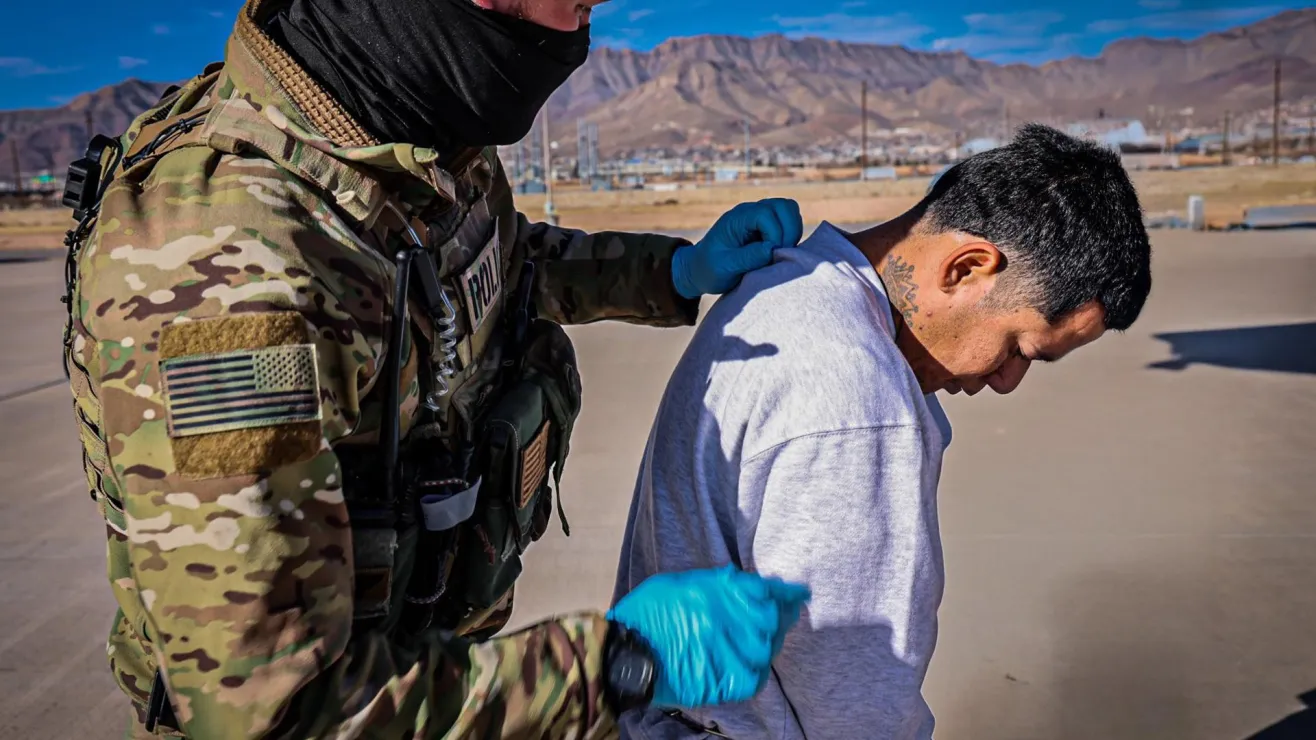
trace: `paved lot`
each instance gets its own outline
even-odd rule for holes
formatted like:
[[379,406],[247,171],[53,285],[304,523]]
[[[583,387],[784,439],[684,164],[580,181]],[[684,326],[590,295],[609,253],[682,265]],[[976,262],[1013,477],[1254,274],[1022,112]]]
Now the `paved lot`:
[[[941,640],[926,690],[939,720],[938,738],[980,740],[1171,738],[1316,738],[1316,710],[1276,725],[1303,707],[1296,696],[1316,687],[1316,288],[1316,234],[1310,231],[1261,234],[1157,234],[1155,294],[1142,322],[1125,336],[1111,337],[1055,367],[1040,367],[1016,395],[948,401],[956,433],[943,478],[941,511],[948,571]],[[81,482],[67,391],[59,382],[60,262],[0,265],[0,331],[6,351],[0,359],[0,648],[0,738],[116,738],[123,710],[105,668],[102,642],[112,609],[104,582],[101,530]],[[689,333],[603,325],[577,329],[587,400],[563,488],[574,536],[552,535],[533,550],[516,611],[520,624],[552,612],[606,603],[638,458],[659,396]]]

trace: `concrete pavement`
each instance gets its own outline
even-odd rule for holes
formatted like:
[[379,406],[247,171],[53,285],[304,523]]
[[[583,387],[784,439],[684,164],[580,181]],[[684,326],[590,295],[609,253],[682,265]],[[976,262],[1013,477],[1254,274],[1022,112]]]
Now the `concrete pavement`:
[[[941,486],[941,519],[948,575],[939,646],[926,687],[941,738],[979,740],[1186,738],[1244,740],[1302,708],[1296,696],[1316,687],[1316,300],[1316,232],[1238,234],[1156,233],[1156,286],[1144,319],[1126,335],[1110,337],[1053,367],[1038,367],[1013,397],[950,398],[945,404],[956,430]],[[73,422],[59,360],[61,262],[0,264],[0,328],[7,350],[0,359],[0,614],[0,738],[118,738],[125,709],[107,671],[102,647],[113,607],[104,578],[103,531],[81,480]],[[568,540],[555,530],[531,551],[518,594],[516,622],[607,602],[636,467],[659,396],[690,332],[600,325],[572,329],[581,358],[586,403],[562,488],[574,535]],[[1273,730],[1256,740],[1316,737]]]

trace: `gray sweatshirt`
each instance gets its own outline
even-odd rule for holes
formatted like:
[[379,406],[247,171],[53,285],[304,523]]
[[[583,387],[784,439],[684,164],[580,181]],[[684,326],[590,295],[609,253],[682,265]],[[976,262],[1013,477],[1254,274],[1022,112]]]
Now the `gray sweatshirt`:
[[[809,585],[814,597],[774,663],[771,683],[751,702],[685,714],[734,738],[838,738],[923,739],[932,737],[933,719],[920,691],[935,643],[944,576],[935,495],[950,427],[935,397],[922,395],[914,374],[893,342],[894,324],[882,283],[869,261],[835,228],[825,223],[796,249],[779,250],[774,265],[747,276],[736,290],[720,299],[704,318],[666,388],[644,456],[622,550],[614,601],[654,573],[733,565]],[[623,718],[623,732],[629,738],[701,737],[654,709]]]

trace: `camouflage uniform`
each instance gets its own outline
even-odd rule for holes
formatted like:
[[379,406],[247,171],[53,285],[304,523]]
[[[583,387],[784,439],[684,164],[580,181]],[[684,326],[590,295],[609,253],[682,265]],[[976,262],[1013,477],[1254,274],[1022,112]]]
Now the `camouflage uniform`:
[[[228,44],[226,57],[136,121],[121,140],[127,154],[106,194],[97,224],[79,253],[66,348],[89,485],[108,525],[108,575],[120,607],[107,646],[113,674],[136,708],[130,736],[142,736],[152,682],[161,678],[183,734],[194,738],[284,736],[383,737],[597,737],[615,731],[601,692],[602,648],[608,624],[599,612],[581,612],[491,640],[511,612],[511,589],[481,613],[467,613],[452,631],[422,630],[403,640],[394,620],[360,629],[361,551],[344,494],[344,450],[372,448],[380,435],[395,272],[392,256],[404,230],[387,203],[406,215],[436,256],[441,276],[450,285],[484,255],[493,254],[504,287],[518,284],[526,259],[536,263],[530,297],[540,316],[562,325],[612,319],[658,326],[692,325],[698,305],[677,295],[670,278],[672,252],[687,242],[655,235],[577,232],[529,222],[515,211],[506,179],[492,150],[474,152],[450,172],[435,166],[440,154],[408,145],[376,143],[259,29],[270,2],[250,0]],[[436,415],[444,444],[469,443],[506,349],[498,318],[510,288],[485,305],[469,296],[456,321],[458,369]],[[185,393],[201,365],[228,362],[235,352],[315,401],[256,421],[193,427]],[[400,412],[405,433],[414,438],[438,328],[415,310],[407,333]],[[547,356],[576,383],[569,346],[558,345]],[[460,229],[441,245],[438,224],[461,208]],[[385,600],[398,601],[395,573],[384,575]],[[403,561],[416,545],[403,539],[395,553]],[[485,556],[457,548],[456,558]]]

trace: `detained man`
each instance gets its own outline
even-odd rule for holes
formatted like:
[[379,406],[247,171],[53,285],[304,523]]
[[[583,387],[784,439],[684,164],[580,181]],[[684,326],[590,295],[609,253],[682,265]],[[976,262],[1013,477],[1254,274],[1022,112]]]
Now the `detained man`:
[[935,644],[944,577],[936,498],[943,457],[952,433],[935,393],[1012,392],[1036,362],[1052,362],[1137,319],[1150,290],[1150,249],[1137,196],[1117,154],[1040,125],[1028,125],[1008,145],[970,158],[947,171],[918,206],[894,220],[852,235],[825,223],[797,249],[779,251],[774,264],[749,276],[711,309],[674,372],[658,411],[640,472],[619,565],[615,596],[619,600],[652,574],[729,565],[809,585],[814,597],[773,664],[765,689],[751,702],[704,709],[653,708],[626,716],[624,730],[630,738],[707,737],[707,728],[734,738],[926,740],[935,723],[920,691]]

